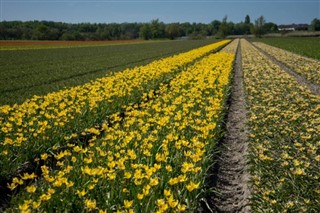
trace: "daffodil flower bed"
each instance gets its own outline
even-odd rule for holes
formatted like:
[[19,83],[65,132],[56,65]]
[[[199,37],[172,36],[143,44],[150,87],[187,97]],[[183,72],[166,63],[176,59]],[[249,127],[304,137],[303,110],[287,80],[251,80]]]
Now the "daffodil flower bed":
[[[13,190],[19,185],[26,185],[23,190],[13,198],[8,212],[19,210],[23,212],[34,211],[58,212],[62,211],[83,212],[90,211],[99,212],[192,212],[196,210],[201,191],[205,187],[204,178],[212,158],[212,152],[221,134],[221,121],[223,117],[233,63],[236,54],[223,52],[209,55],[203,58],[176,75],[167,86],[161,85],[157,96],[139,105],[128,106],[125,110],[126,114],[125,120],[121,120],[120,113],[111,114],[112,125],[102,124],[104,132],[102,138],[92,137],[87,147],[74,144],[68,144],[69,149],[62,151],[51,150],[51,154],[43,153],[38,160],[46,162],[41,167],[43,177],[37,179],[34,174],[25,173],[7,186]],[[54,167],[50,166],[52,162],[51,157],[55,158]],[[36,180],[28,183],[29,178]],[[95,132],[93,127],[89,132]]]
[[242,62],[249,115],[248,127],[249,129],[249,143],[251,147],[252,181],[253,186],[252,201],[252,212],[320,212],[320,125],[320,97],[312,94],[307,88],[299,85],[295,79],[269,60],[266,56],[262,54],[247,41],[241,40],[242,54]]
[[320,86],[320,61],[306,57],[275,47],[263,43],[257,42],[254,43],[254,44],[274,57],[278,60],[286,65],[300,75],[304,77],[311,82]]
[[44,151],[56,145],[60,145],[66,135],[81,131],[85,128],[100,122],[108,115],[120,111],[123,106],[140,101],[142,94],[153,89],[157,89],[161,83],[169,82],[172,78],[189,64],[200,57],[230,42],[230,39],[219,42],[170,57],[164,58],[153,62],[147,65],[125,70],[93,81],[87,84],[56,92],[41,97],[35,96],[20,105],[15,105],[11,106],[7,105],[0,107],[0,176],[5,176],[10,175],[17,171],[18,167],[27,161],[34,158]]

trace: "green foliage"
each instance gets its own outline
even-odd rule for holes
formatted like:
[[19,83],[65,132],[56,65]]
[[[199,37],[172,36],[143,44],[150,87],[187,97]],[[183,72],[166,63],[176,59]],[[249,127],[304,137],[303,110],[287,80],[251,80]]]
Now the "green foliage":
[[148,40],[152,38],[152,32],[149,24],[144,24],[140,29],[140,37],[144,39],[144,40]]
[[156,39],[157,38],[164,38],[165,36],[165,24],[163,22],[159,22],[159,19],[155,19],[157,20],[152,20],[151,23],[150,27],[151,29],[151,34],[152,38]]
[[178,23],[175,23],[167,25],[166,29],[166,33],[167,35],[170,39],[174,39],[180,36],[180,32],[179,25]]
[[251,33],[255,35],[255,37],[259,37],[259,38],[264,34],[266,33],[264,26],[266,22],[264,17],[262,16],[259,17],[259,18],[255,20],[255,26],[254,24],[251,28]]
[[[197,23],[171,23],[165,24],[157,19],[155,19],[147,23],[121,23],[99,24],[82,23],[78,24],[70,24],[58,22],[40,21],[30,21],[26,22],[16,21],[6,21],[0,22],[0,40],[117,40],[136,39],[140,38],[147,39],[156,39],[169,38],[173,39],[179,36],[201,35],[210,36],[215,35],[218,31],[221,22],[216,20],[209,24]],[[203,36],[199,36],[199,38],[203,38]]]
[[26,22],[16,21],[4,21],[0,23],[0,39],[3,40],[71,40],[103,40],[130,39],[135,39],[139,38],[139,29],[144,24],[138,23],[126,23],[118,24],[114,23],[108,24],[93,24],[89,23],[71,24],[59,22],[45,21],[30,21]]
[[[44,21],[30,21],[26,22],[16,21],[6,21],[0,22],[0,40],[85,40],[117,40],[136,39],[141,38],[146,40],[151,39],[162,39],[166,38],[170,39],[174,39],[178,37],[191,37],[191,39],[204,39],[206,36],[225,37],[229,35],[247,35],[251,33],[259,37],[264,34],[278,32],[278,28],[276,24],[271,22],[267,23],[259,17],[256,21],[264,21],[253,25],[251,22],[250,16],[246,15],[243,22],[237,23],[228,22],[226,15],[222,21],[214,20],[210,23],[206,24],[202,23],[191,23],[187,22],[183,23],[163,23],[158,19],[154,19],[146,23],[128,23],[92,24],[88,23],[70,24],[58,22]],[[310,30],[320,30],[320,20],[315,17],[310,26]]]
[[263,32],[268,33],[274,33],[278,32],[278,27],[275,23],[269,22],[267,24],[266,22],[263,26]]
[[246,35],[250,34],[250,28],[252,24],[247,24],[242,22],[238,24],[236,24],[234,25],[232,30],[234,35]]
[[230,29],[229,25],[227,21],[227,17],[226,15],[223,19],[219,28],[219,33],[222,38],[224,38],[230,33]]
[[163,22],[159,22],[159,19],[155,19],[157,20],[152,20],[151,23],[149,23],[143,24],[141,28],[139,33],[141,38],[145,40],[154,39],[165,38],[165,25]]
[[246,24],[250,24],[251,23],[249,15],[246,15],[245,20],[244,24],[245,23]]
[[312,31],[320,31],[320,19],[315,18],[311,23],[310,27]]
[[214,35],[218,33],[220,25],[221,25],[221,22],[217,20],[215,20],[210,23],[210,28],[209,29],[211,30],[211,34]]

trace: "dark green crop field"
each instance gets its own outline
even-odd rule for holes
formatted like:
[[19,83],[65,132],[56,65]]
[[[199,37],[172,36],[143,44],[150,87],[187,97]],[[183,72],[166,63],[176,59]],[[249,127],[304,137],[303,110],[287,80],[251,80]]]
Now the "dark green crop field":
[[94,79],[105,76],[109,72],[120,71],[134,66],[146,64],[154,60],[205,45],[213,42],[213,40],[199,40],[197,41],[170,41],[130,44],[103,46],[96,46],[76,48],[39,49],[7,51],[0,51],[0,65],[1,69],[0,74],[0,105],[9,104],[20,103],[34,95],[43,95],[50,92],[59,90],[64,88],[82,84]]
[[262,42],[267,44],[287,50],[298,54],[306,56],[311,58],[320,59],[320,38],[309,38],[297,37],[295,38],[269,38],[255,39],[254,41]]

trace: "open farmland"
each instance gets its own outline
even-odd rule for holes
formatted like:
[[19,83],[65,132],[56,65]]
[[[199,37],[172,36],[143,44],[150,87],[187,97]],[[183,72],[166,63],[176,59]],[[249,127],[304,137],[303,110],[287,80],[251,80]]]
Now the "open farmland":
[[312,58],[318,59],[319,61],[320,57],[320,50],[319,52],[320,46],[320,38],[318,37],[304,38],[298,37],[296,38],[266,38],[256,39],[253,41],[261,42],[280,48],[287,50],[291,52],[295,53]]
[[[76,212],[267,212],[320,212],[320,124],[319,61],[259,43],[251,43],[243,39],[225,40],[195,48],[199,43],[188,46],[189,51],[167,50],[168,46],[163,48],[164,53],[137,65],[110,73],[99,78],[92,76],[92,81],[64,89],[27,99],[20,104],[0,106],[0,173],[1,207],[8,212],[46,211],[51,212],[71,211]],[[87,66],[84,54],[82,66]],[[125,48],[119,45],[115,49]]]
[[[0,104],[9,104],[22,103],[25,99],[30,98],[34,95],[42,95],[68,87],[79,85],[104,76],[109,73],[140,65],[146,64],[152,61],[160,58],[189,50],[213,42],[209,40],[205,41],[165,41],[159,42],[119,43],[116,45],[88,46],[89,45],[97,45],[97,42],[84,44],[80,47],[74,47],[74,42],[64,44],[63,48],[53,48],[57,45],[53,42],[39,49],[17,50],[10,50],[0,51],[1,55],[0,64],[1,69],[0,76]],[[26,44],[19,47],[26,47]]]
[[[140,40],[124,40],[102,41],[29,41],[25,40],[27,41],[0,41],[0,50],[20,50],[41,49],[52,49],[61,48],[80,47],[101,46],[120,45],[132,43],[146,43],[146,41]],[[153,42],[155,41],[150,41]]]
[[[207,59],[202,63],[183,72],[188,67],[197,60],[211,52],[217,50],[225,45],[230,41],[223,41],[215,43],[180,54],[158,60],[146,65],[125,70],[114,74],[91,82],[84,85],[52,93],[42,97],[35,97],[19,105],[1,107],[1,122],[2,130],[1,139],[4,143],[1,143],[1,176],[6,177],[14,175],[21,167],[19,167],[32,159],[42,158],[40,160],[47,160],[46,154],[57,152],[60,157],[56,156],[59,161],[58,165],[62,165],[61,163],[65,156],[69,156],[67,147],[76,146],[77,142],[67,142],[73,138],[77,139],[77,132],[81,131],[83,136],[93,136],[87,141],[79,142],[77,150],[81,147],[86,150],[85,144],[89,142],[89,147],[96,148],[91,146],[97,137],[92,135],[100,135],[102,130],[98,131],[94,126],[100,123],[103,129],[108,128],[111,124],[111,129],[117,128],[122,118],[118,115],[124,107],[129,108],[138,108],[138,105],[132,105],[132,103],[142,103],[147,99],[151,99],[158,93],[168,93],[168,98],[172,92],[162,90],[173,88],[174,79],[177,79],[180,90],[175,91],[177,98],[179,93],[192,91],[198,93],[205,89],[206,84],[202,83],[202,88],[194,90],[189,84],[196,74],[191,76],[192,72],[202,72],[202,66],[210,73],[212,68],[217,67],[212,74],[212,79],[198,79],[202,82],[206,80],[213,83],[208,85],[210,90],[211,86],[214,86],[213,82],[220,82],[217,86],[222,86],[221,94],[217,94],[217,103],[212,99],[213,108],[217,104],[222,104],[223,99],[224,89],[228,82],[228,74],[219,69],[226,69],[231,71],[232,59],[232,55],[225,58],[228,54],[220,55],[216,60],[211,60]],[[156,157],[157,152],[159,148],[148,147],[152,150],[145,153],[132,153],[134,146],[140,146],[143,141],[148,139],[137,136],[136,141],[128,152],[131,160],[137,160],[138,164],[145,154],[147,156],[146,162],[149,167],[157,167],[162,165],[156,166],[156,162],[161,163],[161,158],[167,159],[166,155],[160,158]],[[171,122],[180,124],[179,119],[175,122],[171,121],[167,114],[164,121],[162,117],[152,121],[155,125],[159,124],[161,128]],[[204,129],[196,129],[192,131],[203,131],[205,137],[208,137],[209,131],[214,130],[216,126],[210,122],[205,122]],[[189,109],[189,101],[181,96],[177,101],[185,111]],[[191,193],[200,183],[187,179],[182,175],[183,180],[189,181],[188,189]],[[15,190],[20,183],[22,179],[15,177],[10,185],[11,190]],[[208,111],[211,121],[218,119],[219,115]],[[219,68],[218,61],[226,59],[225,66]],[[40,174],[46,175],[45,169],[46,164],[42,164]],[[118,128],[125,128],[133,124],[129,120],[127,124],[122,125]],[[152,132],[154,128],[143,130],[148,133],[145,137]],[[199,148],[202,149],[205,141],[199,141]],[[12,156],[16,152],[20,153],[14,159],[7,156]],[[183,78],[175,75],[181,72],[185,73]],[[118,154],[116,153],[109,156],[111,157],[119,159]],[[202,114],[200,110],[195,116],[202,118]],[[93,158],[91,150],[86,158]],[[138,199],[134,193],[132,198],[128,197],[127,199]],[[118,203],[111,206],[102,206],[105,208],[123,204]],[[22,210],[30,204],[23,203]],[[186,134],[192,130],[189,126],[186,131]],[[183,209],[186,202],[178,206]],[[104,153],[109,154],[108,150],[100,150]],[[167,104],[168,99],[165,98],[163,105]],[[122,150],[119,154],[125,154],[126,150]],[[159,177],[154,177],[155,181],[160,181]],[[113,173],[110,182],[116,177]],[[80,198],[80,202],[83,196],[71,198],[76,199]],[[208,91],[203,91],[205,95],[211,93]],[[150,186],[159,185],[155,183],[150,183]],[[119,142],[115,134],[115,143]],[[107,173],[103,172],[103,177],[107,177]],[[189,204],[189,208],[194,208],[194,205]],[[201,74],[203,78],[211,77]],[[193,115],[193,110],[190,110],[190,116]],[[192,157],[196,154],[189,151]],[[116,144],[116,152],[120,146]],[[157,108],[153,113],[159,113]],[[28,167],[34,167],[31,162]],[[53,167],[54,170],[59,171],[57,167]],[[28,177],[36,178],[34,176],[30,176],[26,173]],[[59,187],[66,186],[62,183]],[[49,162],[52,162],[52,158],[49,158]],[[164,110],[172,109],[165,107]],[[183,114],[178,116],[182,119]],[[111,166],[112,171],[116,168]],[[172,111],[177,107],[174,105]],[[46,200],[41,199],[40,203]],[[210,64],[206,68],[206,63]],[[189,144],[187,140],[185,146]],[[89,165],[89,161],[84,161]],[[82,167],[78,167],[80,172]],[[20,180],[18,185],[16,180]],[[47,204],[43,204],[45,209]],[[107,165],[111,162],[106,161]],[[138,209],[143,207],[136,206]],[[191,98],[194,98],[191,92]],[[40,166],[34,166],[39,169]],[[158,202],[162,203],[160,198]],[[220,113],[219,109],[216,113]],[[142,119],[138,119],[139,123]],[[173,135],[169,137],[177,137]],[[101,144],[105,144],[104,140]],[[139,154],[139,158],[135,157]],[[197,172],[201,171],[197,168]],[[193,128],[198,128],[197,125]],[[120,130],[114,133],[119,133]],[[221,71],[223,75],[220,76]],[[107,134],[108,137],[112,135]]]
[[252,167],[253,192],[252,195],[252,208],[254,212],[270,211],[283,212],[319,212],[320,208],[320,202],[319,198],[320,192],[320,145],[319,141],[320,137],[320,96],[312,93],[307,87],[301,86],[294,77],[286,72],[279,66],[274,64],[266,55],[262,53],[251,44],[246,41],[242,41],[241,46],[243,55],[242,60],[248,107],[249,112],[248,117],[249,143],[251,147],[250,159]]

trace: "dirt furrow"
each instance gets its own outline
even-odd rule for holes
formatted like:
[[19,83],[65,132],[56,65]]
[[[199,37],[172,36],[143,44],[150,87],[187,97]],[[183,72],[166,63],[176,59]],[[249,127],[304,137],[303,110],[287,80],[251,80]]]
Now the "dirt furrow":
[[215,188],[216,192],[213,197],[214,212],[250,212],[249,200],[250,196],[249,175],[247,154],[248,150],[247,139],[247,133],[245,125],[246,117],[246,111],[245,96],[243,80],[243,75],[241,63],[241,47],[240,43],[237,51],[233,82],[231,92],[229,112],[227,118],[226,128],[227,132],[225,137],[221,144],[221,152],[216,170],[217,174]]
[[268,53],[257,46],[255,44],[251,43],[251,44],[263,54],[270,59],[273,63],[277,65],[283,70],[295,78],[297,82],[301,85],[306,87],[314,94],[320,96],[320,86],[316,84],[312,83],[306,79],[302,76],[298,74],[293,70],[281,62],[279,61],[273,56]]

